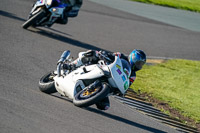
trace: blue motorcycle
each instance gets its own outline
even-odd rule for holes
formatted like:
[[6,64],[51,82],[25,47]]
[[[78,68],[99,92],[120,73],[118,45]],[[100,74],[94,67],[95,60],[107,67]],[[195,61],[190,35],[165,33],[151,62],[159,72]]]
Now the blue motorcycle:
[[31,26],[35,27],[40,26],[50,27],[55,23],[66,24],[67,22],[67,12],[71,10],[72,7],[69,0],[37,0],[35,4],[34,4],[27,21],[21,26],[25,29],[26,29]]

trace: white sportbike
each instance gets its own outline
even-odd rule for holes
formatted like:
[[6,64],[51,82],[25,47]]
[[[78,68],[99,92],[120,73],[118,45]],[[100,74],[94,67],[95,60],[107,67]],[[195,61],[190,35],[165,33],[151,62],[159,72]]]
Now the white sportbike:
[[63,64],[69,64],[73,60],[69,58],[70,56],[70,51],[64,51],[60,59],[57,64],[57,70],[48,73],[41,78],[39,82],[39,89],[43,92],[49,94],[57,92],[64,96],[65,96],[72,100],[74,105],[80,107],[86,107],[97,103],[103,99],[108,96],[117,94],[119,93],[124,94],[129,87],[129,78],[131,71],[131,67],[127,61],[116,56],[113,62],[108,57],[104,55],[99,55],[103,58],[96,63],[98,64],[84,65],[73,70],[69,70],[62,68]]
[[35,4],[34,4],[32,9],[29,15],[28,20],[21,26],[25,29],[26,29],[30,26],[34,26],[35,27],[40,26],[44,26],[49,27],[53,25],[54,23],[60,19],[63,19],[65,16],[65,12],[70,10],[72,8],[71,4],[74,4],[73,0],[37,0]]

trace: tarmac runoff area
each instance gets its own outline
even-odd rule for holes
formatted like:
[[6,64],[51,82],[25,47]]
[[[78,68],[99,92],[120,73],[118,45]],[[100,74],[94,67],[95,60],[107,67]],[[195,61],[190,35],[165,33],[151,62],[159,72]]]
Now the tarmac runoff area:
[[154,5],[137,2],[135,2],[127,0],[88,0],[90,1],[110,7],[116,9],[126,12],[134,14],[140,16],[148,18],[154,20],[158,21],[175,26],[183,28],[189,30],[197,32],[200,32],[200,13],[192,12],[190,11],[180,10],[172,8]]

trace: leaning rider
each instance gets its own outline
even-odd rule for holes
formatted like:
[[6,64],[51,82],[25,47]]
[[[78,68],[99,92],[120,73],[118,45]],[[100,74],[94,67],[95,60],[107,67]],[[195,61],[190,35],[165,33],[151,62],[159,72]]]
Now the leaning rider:
[[[67,65],[67,64],[62,67],[65,67],[67,69],[72,69],[72,67],[79,67],[85,64],[96,64],[100,59],[99,53],[100,53],[106,56],[112,60],[114,60],[115,55],[116,56],[120,56],[119,57],[128,61],[129,62],[132,69],[131,75],[129,79],[130,81],[130,85],[135,81],[136,77],[136,71],[141,70],[143,66],[146,62],[146,54],[141,50],[134,49],[129,55],[130,56],[126,56],[123,54],[118,52],[114,53],[111,52],[101,51],[90,50],[85,52],[81,52],[79,53],[79,57],[74,61],[73,61],[71,65]],[[101,101],[100,102],[96,104],[97,108],[101,110],[106,110],[110,107],[110,103],[108,97],[107,97]]]
[[68,20],[68,17],[74,17],[78,16],[78,13],[81,7],[83,2],[82,1],[82,0],[57,0],[58,1],[61,3],[64,3],[62,2],[66,3],[67,2],[68,4],[68,1],[70,2],[69,5],[70,3],[71,7],[70,9],[67,9],[64,11],[62,19],[59,19],[55,22],[62,24],[67,24]]

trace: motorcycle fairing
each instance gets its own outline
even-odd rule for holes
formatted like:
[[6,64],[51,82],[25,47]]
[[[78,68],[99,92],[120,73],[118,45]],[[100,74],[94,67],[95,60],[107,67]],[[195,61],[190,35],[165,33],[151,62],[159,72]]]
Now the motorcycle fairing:
[[[40,11],[40,7],[41,8],[44,6],[48,7],[47,8],[51,13],[51,14],[47,22],[46,21],[43,25],[53,24],[57,19],[58,18],[60,17],[63,18],[63,13],[66,7],[69,6],[67,3],[63,3],[59,2],[61,3],[57,2],[59,3],[58,6],[55,7],[51,7],[51,5],[49,5],[47,4],[47,0],[38,0],[32,9],[30,15],[31,13],[31,16],[35,14]],[[51,0],[54,1],[56,0]],[[49,8],[50,6],[51,8]]]
[[63,95],[69,97],[71,100],[75,96],[80,89],[84,89],[86,87],[84,83],[83,84],[83,80],[87,80],[91,79],[92,82],[94,78],[95,79],[102,77],[103,75],[104,77],[104,72],[95,64],[96,65],[84,66],[83,66],[79,68],[78,69],[73,71],[63,78],[62,76],[60,77],[54,77],[56,90]]
[[51,15],[49,19],[49,22],[53,23],[54,22],[58,19],[57,18],[61,17],[62,19],[63,15],[63,12],[65,8],[63,7],[59,8],[61,7],[54,7],[48,10],[51,12]]
[[[123,69],[122,62],[121,64],[120,57],[119,59],[116,55],[115,57],[115,61],[111,64],[109,66],[109,70],[110,68],[112,78],[109,78],[108,80],[110,84],[113,84],[111,85],[119,89],[122,94],[124,94],[128,88],[129,86],[129,79],[124,72]],[[120,78],[117,78],[118,77]]]
[[93,65],[85,66],[80,67],[79,69],[74,71],[74,75],[73,79],[74,81],[78,80],[87,79],[92,79],[99,78],[105,75],[104,74],[104,73],[101,68],[98,68],[100,67],[96,64]]

